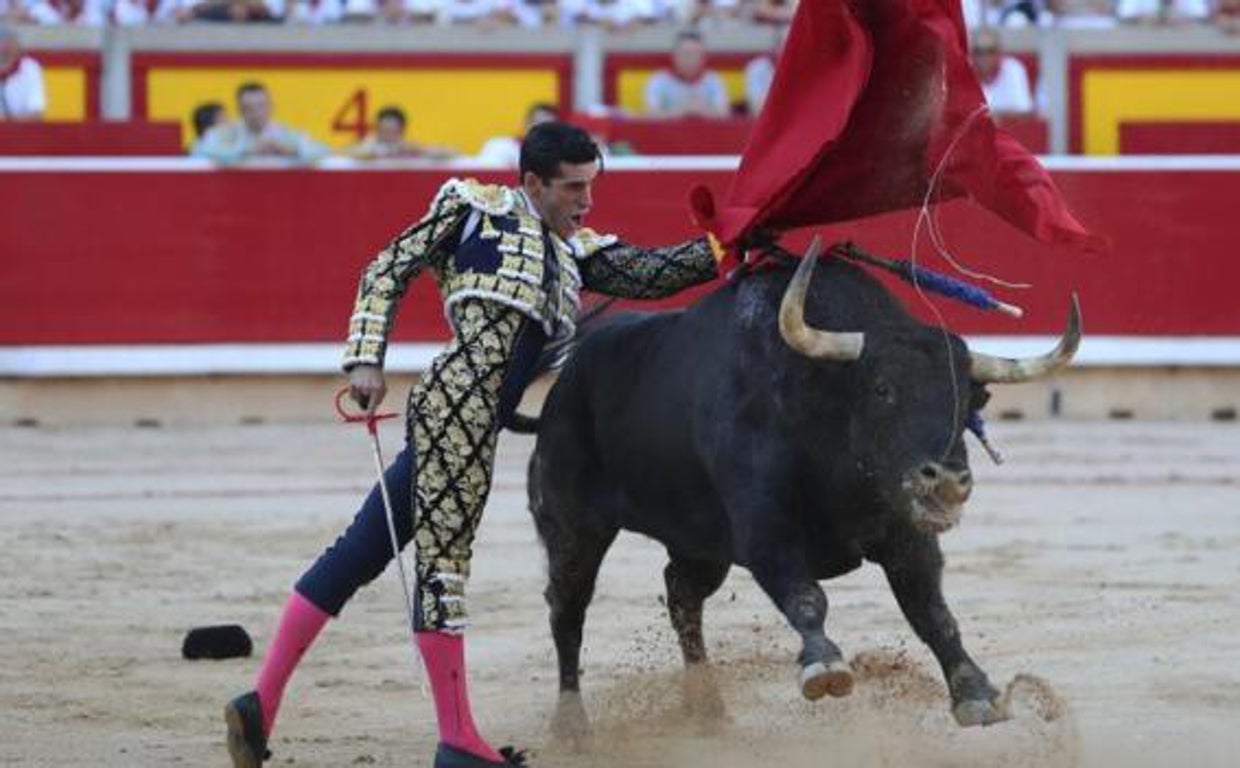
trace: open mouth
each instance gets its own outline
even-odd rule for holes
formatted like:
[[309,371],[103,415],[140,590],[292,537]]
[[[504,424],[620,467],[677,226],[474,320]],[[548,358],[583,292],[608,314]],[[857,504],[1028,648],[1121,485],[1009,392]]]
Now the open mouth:
[[584,214],[574,214],[569,217],[574,227],[580,228],[583,224],[585,216]]

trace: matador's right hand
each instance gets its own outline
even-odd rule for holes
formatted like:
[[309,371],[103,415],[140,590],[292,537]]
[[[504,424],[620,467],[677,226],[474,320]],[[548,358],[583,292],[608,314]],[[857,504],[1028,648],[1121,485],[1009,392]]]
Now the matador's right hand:
[[361,364],[353,367],[349,372],[349,390],[351,398],[364,410],[367,416],[373,416],[386,394],[386,385],[384,376],[381,366]]

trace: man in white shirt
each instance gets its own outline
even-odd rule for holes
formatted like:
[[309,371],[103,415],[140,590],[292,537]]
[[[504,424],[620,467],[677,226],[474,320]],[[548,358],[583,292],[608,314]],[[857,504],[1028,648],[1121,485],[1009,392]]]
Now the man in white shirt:
[[991,112],[997,114],[1028,114],[1034,112],[1034,101],[1027,71],[1021,61],[1002,53],[998,35],[991,29],[983,29],[975,32],[972,47],[973,63]]
[[743,4],[738,0],[665,0],[672,16],[679,25],[699,28],[709,25],[743,20],[749,4]]
[[287,23],[312,26],[317,26],[339,22],[344,16],[344,6],[341,0],[293,0],[286,4],[287,12],[285,19]]
[[658,71],[647,83],[645,91],[646,114],[657,117],[682,117],[686,116],[725,117],[731,112],[727,92],[722,79],[717,73],[707,69],[706,50],[701,36],[697,31],[687,30],[677,34],[672,53],[672,69]]
[[636,24],[653,23],[667,17],[667,9],[661,0],[559,0],[561,23],[564,27],[582,24],[595,24],[614,29],[623,29]]
[[249,160],[266,158],[291,160],[302,163],[311,163],[326,156],[327,150],[304,134],[273,120],[271,97],[264,85],[249,81],[239,87],[237,93],[237,107],[242,117],[240,121],[212,128],[192,150],[195,155],[205,157],[221,164],[232,164]]
[[33,58],[24,55],[16,30],[0,24],[0,121],[36,121],[42,119],[47,107],[47,102],[42,70],[40,66]]
[[1198,22],[1208,21],[1211,15],[1211,5],[1209,0],[1117,0],[1115,7],[1115,15],[1118,20],[1125,23],[1143,25],[1153,25],[1169,23]]
[[26,5],[26,12],[35,23],[45,26],[73,25],[97,27],[107,25],[110,0],[27,0]]
[[770,53],[758,56],[748,62],[744,71],[746,100],[749,114],[755,117],[761,112],[774,77],[777,62],[787,35],[788,26],[781,26],[776,29],[774,47]]

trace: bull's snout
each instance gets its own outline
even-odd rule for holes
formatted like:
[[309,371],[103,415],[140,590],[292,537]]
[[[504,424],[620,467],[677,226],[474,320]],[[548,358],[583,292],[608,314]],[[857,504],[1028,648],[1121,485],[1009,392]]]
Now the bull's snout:
[[930,533],[942,533],[954,526],[961,517],[963,505],[970,496],[972,489],[972,476],[967,467],[951,466],[935,461],[926,461],[910,474],[905,486],[910,493],[912,505],[912,521],[918,527]]
[[951,468],[937,462],[927,462],[919,468],[919,475],[929,486],[929,492],[946,504],[963,504],[968,498],[972,489],[972,479],[971,472],[966,468]]

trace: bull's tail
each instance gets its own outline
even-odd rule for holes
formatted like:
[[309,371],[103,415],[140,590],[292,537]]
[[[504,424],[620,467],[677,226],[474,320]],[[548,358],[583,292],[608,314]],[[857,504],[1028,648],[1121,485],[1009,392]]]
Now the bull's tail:
[[513,433],[530,435],[538,433],[541,423],[541,418],[529,416],[514,412],[504,427]]
[[[545,349],[535,365],[530,377],[531,381],[546,374],[557,372],[569,358],[576,343],[588,333],[592,327],[617,300],[613,297],[597,303],[588,309],[577,319],[575,336],[563,344]],[[514,412],[505,425],[506,429],[517,434],[537,434],[542,423],[539,417],[529,416]]]

